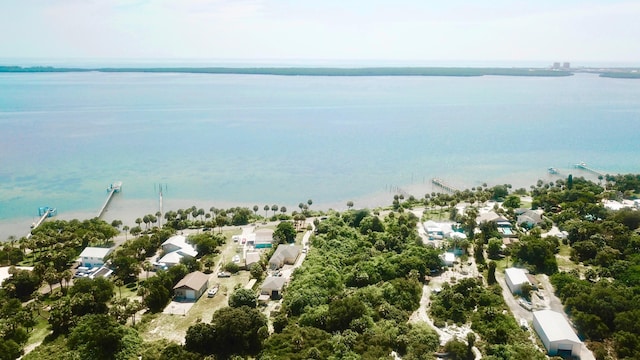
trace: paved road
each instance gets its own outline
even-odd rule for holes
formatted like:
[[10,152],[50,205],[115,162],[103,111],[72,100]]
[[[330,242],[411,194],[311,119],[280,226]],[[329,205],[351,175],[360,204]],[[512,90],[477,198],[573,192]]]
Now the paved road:
[[[556,296],[553,288],[549,280],[548,276],[544,275],[538,275],[537,277],[540,281],[545,291],[546,296],[549,300],[549,306],[551,310],[561,313],[570,324],[572,324],[570,320],[564,310],[561,300]],[[581,353],[580,360],[595,360],[593,353],[589,350],[583,341],[581,348]]]

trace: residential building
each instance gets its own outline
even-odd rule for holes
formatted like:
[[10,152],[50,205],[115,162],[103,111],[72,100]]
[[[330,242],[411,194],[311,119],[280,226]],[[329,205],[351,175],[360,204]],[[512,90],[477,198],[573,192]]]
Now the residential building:
[[181,300],[191,300],[195,301],[207,290],[209,283],[209,276],[199,271],[195,271],[186,275],[186,276],[175,285],[173,289],[175,298]]
[[186,238],[182,235],[175,235],[168,239],[161,245],[164,255],[159,259],[156,262],[164,267],[170,267],[179,264],[181,260],[185,257],[193,258],[197,256],[197,252],[192,245],[188,243]]
[[278,277],[268,276],[264,281],[261,290],[260,297],[264,300],[270,298],[275,300],[280,299],[286,282],[286,278],[282,277]]
[[104,265],[106,258],[113,250],[112,248],[87,247],[81,252],[80,256],[81,266],[88,268],[100,267]]
[[269,267],[274,270],[283,267],[285,264],[294,265],[299,255],[301,250],[300,246],[294,245],[290,245],[280,244],[276,249],[273,255],[269,261]]

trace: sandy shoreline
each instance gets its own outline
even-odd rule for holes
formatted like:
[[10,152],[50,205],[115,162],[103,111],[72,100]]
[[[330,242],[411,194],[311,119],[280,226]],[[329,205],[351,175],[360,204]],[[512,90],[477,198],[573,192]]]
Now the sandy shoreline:
[[[318,199],[313,199],[312,209],[326,211],[330,209],[341,211],[347,209],[346,201],[353,201],[356,208],[371,208],[382,207],[391,205],[395,194],[413,195],[417,198],[422,198],[426,193],[443,192],[431,184],[430,178],[426,177],[422,182],[401,186],[389,185],[377,192],[362,196],[346,199],[342,201],[324,202]],[[146,214],[155,214],[159,209],[158,199],[132,199],[122,198],[116,195],[113,199],[103,217],[104,221],[110,222],[116,219],[123,221],[123,224],[131,227],[135,226],[135,219]],[[264,215],[264,202],[247,203],[201,199],[173,199],[166,196],[163,200],[163,211],[174,210],[195,206],[208,212],[212,206],[217,208],[246,207],[252,209],[255,204],[259,206],[258,214]],[[0,241],[5,241],[8,237],[13,235],[19,238],[28,234],[31,224],[38,220],[37,216],[0,220]],[[487,185],[492,186],[499,184],[511,184],[514,189],[523,187],[529,190],[529,186],[535,184],[538,179],[532,179],[531,174],[519,174],[515,173],[503,178],[495,178]],[[82,219],[88,219],[96,216],[98,209],[93,210],[66,212],[59,210],[59,215],[54,218],[63,220]],[[481,185],[481,181],[468,180],[464,183],[458,179],[442,179],[454,188],[463,189]],[[290,204],[273,202],[268,205],[276,204],[280,207],[285,206],[288,214],[299,209],[298,203]],[[559,176],[546,175],[541,179],[546,182],[555,181]],[[591,177],[583,172],[576,172],[577,176],[584,176],[590,180],[597,181],[595,177]],[[272,214],[270,209],[268,215]]]

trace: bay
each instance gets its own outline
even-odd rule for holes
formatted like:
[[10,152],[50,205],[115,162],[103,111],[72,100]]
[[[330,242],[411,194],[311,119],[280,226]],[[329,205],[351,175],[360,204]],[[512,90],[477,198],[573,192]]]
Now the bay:
[[433,190],[429,180],[436,176],[459,188],[504,183],[527,187],[538,179],[555,180],[545,170],[552,165],[567,174],[590,176],[570,167],[581,160],[607,174],[640,171],[640,81],[602,78],[589,74],[558,78],[532,77],[329,77],[187,74],[93,73],[0,74],[0,238],[36,215],[38,206],[57,206],[60,216],[93,215],[105,200],[105,188],[117,179],[124,182],[122,197],[113,204],[114,216],[128,216],[135,211],[151,211],[157,206],[158,188],[162,185],[168,206],[197,203],[203,206],[278,204],[294,211],[299,203],[311,198],[317,208],[344,207],[346,200],[355,200],[356,207],[390,203],[393,194],[402,190],[420,196]]

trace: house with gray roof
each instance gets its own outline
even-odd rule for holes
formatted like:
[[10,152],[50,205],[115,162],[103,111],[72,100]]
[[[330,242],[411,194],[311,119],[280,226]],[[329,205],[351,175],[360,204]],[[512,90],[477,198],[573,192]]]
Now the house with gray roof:
[[294,265],[301,251],[300,246],[294,245],[290,245],[280,244],[276,249],[273,255],[269,261],[269,267],[274,270],[282,268],[286,264],[290,265]]
[[182,300],[191,300],[195,301],[207,290],[209,283],[209,276],[199,271],[196,271],[188,274],[175,285],[173,289],[175,298]]

